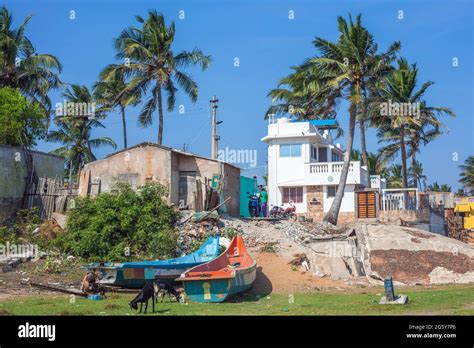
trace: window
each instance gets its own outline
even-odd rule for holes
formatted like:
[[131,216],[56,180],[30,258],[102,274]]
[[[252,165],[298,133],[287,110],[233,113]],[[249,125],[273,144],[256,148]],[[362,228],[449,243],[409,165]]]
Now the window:
[[286,187],[284,188],[283,189],[283,203],[288,203],[291,201],[294,203],[302,203],[303,201],[303,187]]
[[339,154],[336,152],[332,151],[332,160],[333,162],[337,162],[341,160],[340,154]]
[[[331,186],[327,186],[327,196],[328,198],[332,197],[335,197],[336,196],[336,192],[338,187],[338,185],[335,185]],[[343,195],[344,197],[344,194]]]
[[301,155],[301,144],[284,144],[280,145],[280,157],[300,157]]
[[312,146],[311,147],[311,159],[317,160],[317,148]]

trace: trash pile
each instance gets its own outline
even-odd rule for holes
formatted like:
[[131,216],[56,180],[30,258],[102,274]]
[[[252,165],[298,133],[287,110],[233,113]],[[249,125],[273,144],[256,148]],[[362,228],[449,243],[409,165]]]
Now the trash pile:
[[224,227],[224,223],[220,219],[215,217],[215,214],[211,214],[203,218],[202,214],[196,218],[192,212],[182,212],[182,217],[181,221],[177,223],[176,227],[178,231],[178,248],[181,254],[187,254],[192,252],[194,248],[200,244],[203,239],[210,235],[220,234],[220,230]]

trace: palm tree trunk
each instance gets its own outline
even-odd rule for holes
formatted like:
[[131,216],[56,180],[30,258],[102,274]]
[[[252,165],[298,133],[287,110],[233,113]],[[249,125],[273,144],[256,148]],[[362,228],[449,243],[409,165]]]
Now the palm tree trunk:
[[161,86],[158,84],[156,88],[156,90],[158,101],[159,120],[158,139],[158,144],[160,145],[162,144],[163,132],[163,114],[162,95]]
[[[411,148],[412,146],[411,162],[412,172],[416,166],[417,162],[416,157],[418,155],[416,155],[418,148],[417,142],[418,142],[416,133],[415,131],[411,131],[411,137],[412,143]],[[421,180],[420,182],[420,190],[421,188]],[[418,186],[417,184],[414,186]]]
[[368,178],[368,183],[367,185],[370,189],[371,185],[370,175],[369,171],[368,160],[366,145],[365,126],[365,119],[361,119],[359,120],[360,132],[361,150],[362,158],[362,165],[366,167],[367,168]]
[[402,172],[403,188],[407,188],[408,186],[407,171],[407,156],[405,144],[405,130],[404,125],[400,125],[400,144],[402,167]]
[[347,140],[346,150],[344,156],[344,162],[337,191],[336,190],[336,195],[330,208],[323,220],[332,224],[336,225],[341,204],[346,184],[347,177],[350,163],[350,155],[352,150],[354,134],[356,119],[357,110],[355,105],[351,105],[350,109],[349,132]]
[[70,159],[69,164],[69,185],[72,186],[72,178],[73,166],[72,159]]
[[122,121],[123,127],[124,145],[125,150],[128,146],[127,145],[127,139],[126,122],[125,113],[125,109],[122,105],[120,108],[121,108]]
[[[405,143],[405,129],[403,123],[400,127],[400,148],[401,152],[402,170],[402,184],[403,188],[408,188],[407,167],[407,157]],[[404,210],[408,209],[407,208],[407,203],[408,196],[406,192],[404,192]]]

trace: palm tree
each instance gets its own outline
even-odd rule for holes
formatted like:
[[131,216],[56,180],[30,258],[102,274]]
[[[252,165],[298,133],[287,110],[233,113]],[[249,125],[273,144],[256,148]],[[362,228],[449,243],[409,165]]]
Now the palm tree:
[[[73,174],[78,174],[84,164],[96,160],[96,156],[92,152],[93,149],[105,146],[112,146],[115,150],[116,144],[110,137],[103,137],[91,139],[91,133],[93,128],[99,127],[106,128],[99,120],[105,118],[104,109],[95,109],[95,114],[93,118],[80,114],[71,114],[69,113],[60,115],[55,118],[57,129],[49,132],[47,138],[49,142],[59,142],[64,145],[51,152],[65,157],[69,170],[69,179],[71,180]],[[94,103],[95,101],[87,86],[73,85],[62,94],[66,101],[72,103]]]
[[387,178],[389,174],[389,171],[387,167],[387,162],[380,153],[373,153],[369,152],[367,156],[368,156],[368,171],[370,175],[379,175],[383,178]]
[[131,105],[135,106],[140,102],[140,98],[138,94],[134,94],[129,92],[123,93],[127,86],[127,83],[124,78],[123,73],[118,73],[111,74],[110,80],[105,80],[97,82],[94,86],[94,97],[102,104],[114,108],[118,107],[122,118],[122,122],[124,143],[124,148],[127,148],[127,139],[126,118],[125,109]]
[[135,17],[141,27],[130,27],[124,30],[115,41],[115,47],[117,51],[117,58],[126,63],[120,65],[112,64],[102,73],[101,79],[106,81],[112,79],[115,73],[123,74],[125,79],[131,77],[130,82],[123,93],[128,93],[141,95],[149,92],[150,96],[146,102],[139,116],[139,123],[145,128],[153,123],[152,113],[158,108],[159,123],[158,134],[158,143],[162,145],[163,135],[163,91],[167,92],[167,110],[170,112],[174,110],[175,102],[175,95],[178,90],[177,85],[191,98],[192,102],[196,102],[198,95],[198,85],[192,78],[181,69],[193,65],[199,65],[203,71],[208,67],[211,61],[210,56],[204,55],[202,51],[196,48],[191,51],[182,51],[176,54],[171,50],[175,37],[175,28],[174,21],[167,27],[163,15],[151,10],[146,19],[139,16]]
[[[335,119],[336,115],[334,109],[336,100],[324,97],[329,92],[329,88],[316,78],[317,71],[310,71],[303,66],[291,67],[294,72],[280,80],[277,88],[270,91],[267,96],[272,98],[272,105],[266,110],[265,120],[274,115],[290,114],[290,116],[300,120],[329,119]],[[340,137],[345,133],[336,120],[337,133],[336,138]]]
[[32,16],[27,16],[19,27],[13,28],[13,20],[11,12],[4,6],[0,8],[0,87],[8,87],[17,88],[27,97],[40,104],[48,115],[51,109],[51,102],[48,96],[50,90],[59,87],[61,83],[58,75],[62,68],[60,63],[55,56],[48,54],[38,54],[29,38],[25,34],[25,29]]
[[394,165],[390,166],[388,170],[389,174],[387,181],[388,188],[399,188],[403,187],[402,170],[402,166],[398,164],[392,164]]
[[[336,43],[318,37],[312,42],[322,55],[308,60],[302,67],[311,71],[318,71],[315,75],[328,89],[323,88],[324,97],[330,100],[345,98],[350,101],[349,112],[349,129],[346,150],[344,157],[344,162],[336,195],[328,212],[323,220],[336,225],[348,173],[353,142],[356,119],[359,115],[365,113],[364,101],[366,97],[367,88],[371,83],[373,77],[379,74],[385,64],[381,64],[381,56],[377,54],[377,47],[372,36],[361,24],[361,16],[357,15],[355,23],[350,16],[349,22],[338,16],[338,23],[339,37]],[[394,43],[387,52],[393,52],[399,49],[399,43]],[[368,160],[364,160],[366,166]]]
[[[371,104],[372,122],[378,126],[377,136],[380,142],[389,143],[380,150],[386,160],[392,159],[399,151],[401,156],[403,189],[408,187],[408,177],[407,158],[410,153],[412,157],[412,166],[416,161],[416,154],[419,150],[420,143],[426,144],[436,138],[440,133],[439,127],[443,125],[439,122],[438,117],[443,114],[455,116],[454,112],[447,108],[427,106],[422,98],[427,89],[434,83],[430,81],[425,83],[416,91],[418,70],[416,64],[409,65],[406,59],[400,58],[398,62],[398,68],[390,72],[377,90],[379,95],[373,99],[378,101]],[[381,105],[393,104],[419,106],[419,116],[406,108],[395,108],[390,117],[381,114]],[[411,147],[411,151],[407,154],[407,145]],[[425,128],[430,128],[429,132]]]
[[350,156],[350,160],[353,161],[360,161],[362,157],[362,155],[360,151],[356,149],[352,149]]
[[[426,184],[427,176],[423,174],[423,168],[422,164],[418,161],[417,160],[413,166],[413,163],[409,170],[409,176],[410,180],[409,182],[410,186],[415,187],[421,190],[422,190],[423,187],[426,189]],[[423,182],[423,186],[422,185]]]
[[[278,84],[277,88],[271,90],[266,97],[272,97],[272,105],[266,110],[265,120],[274,115],[290,114],[290,116],[300,120],[329,119],[335,119],[336,113],[334,110],[336,100],[325,97],[329,91],[329,87],[325,85],[316,77],[317,71],[312,71],[303,65],[301,66],[292,67],[293,73],[281,79]],[[340,137],[345,133],[336,120],[337,133],[336,138]]]
[[[376,154],[368,151],[367,156],[368,164],[367,168],[369,175],[379,175],[384,178],[388,178],[388,168],[386,167],[387,161],[383,158],[381,154]],[[362,154],[359,150],[353,149],[350,156],[351,161],[362,161]]]
[[451,192],[451,186],[450,186],[446,184],[442,184],[440,185],[435,181],[433,184],[429,185],[428,185],[427,189],[428,191],[439,192]]
[[465,190],[466,191],[472,193],[474,190],[474,156],[470,155],[465,161],[464,164],[463,164],[458,167],[462,170],[460,176],[461,176],[459,181],[463,186]]

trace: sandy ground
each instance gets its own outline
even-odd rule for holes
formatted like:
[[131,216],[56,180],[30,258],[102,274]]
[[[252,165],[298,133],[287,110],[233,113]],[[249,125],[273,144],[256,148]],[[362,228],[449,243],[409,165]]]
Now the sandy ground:
[[[271,293],[287,294],[296,293],[303,293],[327,290],[350,290],[351,286],[346,282],[342,280],[333,280],[329,278],[320,278],[313,276],[309,273],[296,270],[288,263],[291,259],[289,256],[285,257],[275,253],[260,252],[251,250],[252,256],[256,258],[257,262],[257,278],[251,292],[265,296]],[[84,271],[78,266],[73,267],[60,273],[54,274],[45,273],[37,270],[42,267],[43,260],[30,262],[19,265],[15,271],[3,273],[0,273],[0,300],[25,296],[44,294],[48,294],[49,292],[21,284],[22,280],[28,279],[36,282],[78,289],[80,285],[81,276]]]
[[48,294],[51,292],[42,290],[21,283],[27,280],[34,282],[59,286],[64,287],[72,287],[76,289],[79,289],[84,271],[77,265],[63,270],[59,273],[54,273],[52,274],[44,272],[41,270],[45,260],[36,260],[38,261],[27,262],[19,265],[14,271],[8,272],[0,272],[0,300],[4,299],[43,294]]
[[322,288],[336,288],[334,287],[344,288],[349,285],[340,280],[336,280],[314,277],[309,273],[296,270],[292,270],[292,266],[287,263],[291,260],[286,259],[273,253],[251,253],[256,259],[258,267],[257,272],[257,278],[252,290],[253,292],[262,294],[277,293],[298,293],[318,291]]

